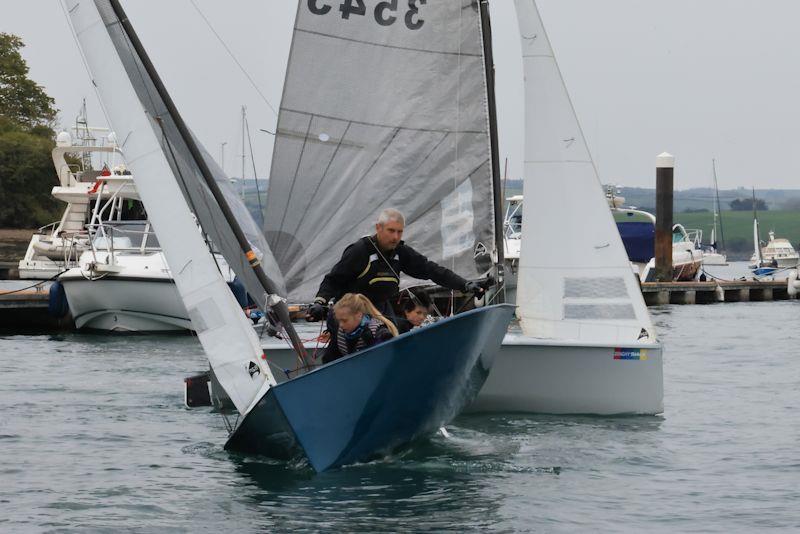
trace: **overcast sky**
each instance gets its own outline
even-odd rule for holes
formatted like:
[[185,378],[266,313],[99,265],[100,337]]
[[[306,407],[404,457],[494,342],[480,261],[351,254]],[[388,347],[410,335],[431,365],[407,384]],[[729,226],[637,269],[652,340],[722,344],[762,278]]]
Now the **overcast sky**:
[[[676,155],[676,189],[711,185],[711,159],[716,157],[720,187],[800,188],[800,159],[792,156],[800,145],[800,8],[797,0],[539,0],[541,14],[603,182],[631,186],[653,187],[655,155],[666,150]],[[267,103],[278,109],[296,2],[292,0],[194,0],[257,85],[255,90],[202,20],[190,0],[122,0],[125,7],[183,115],[211,153],[220,158],[221,143],[225,142],[225,168],[231,176],[241,174],[241,105],[247,105],[260,175],[267,175],[272,139],[257,129],[273,129],[277,119]],[[105,122],[58,0],[0,0],[0,31],[21,35],[27,46],[23,52],[33,76],[56,99],[63,125],[71,125],[84,95],[89,102],[90,123],[101,124]],[[509,159],[510,178],[521,176],[521,65],[512,0],[492,0],[502,156]]]

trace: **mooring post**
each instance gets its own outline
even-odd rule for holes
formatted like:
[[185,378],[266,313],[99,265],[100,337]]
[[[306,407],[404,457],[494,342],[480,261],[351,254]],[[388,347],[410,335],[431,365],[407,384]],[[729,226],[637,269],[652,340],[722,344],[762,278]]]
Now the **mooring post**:
[[655,240],[655,259],[656,281],[661,282],[671,282],[673,273],[672,262],[672,242],[673,206],[674,156],[664,152],[657,156],[656,161],[656,217]]

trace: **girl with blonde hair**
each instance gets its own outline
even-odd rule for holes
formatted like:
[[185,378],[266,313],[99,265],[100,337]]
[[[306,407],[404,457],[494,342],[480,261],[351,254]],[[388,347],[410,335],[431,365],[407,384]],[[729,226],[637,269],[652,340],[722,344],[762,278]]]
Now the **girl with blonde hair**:
[[358,293],[347,293],[338,300],[333,308],[334,315],[337,325],[336,332],[331,334],[331,340],[323,358],[323,363],[327,363],[377,344],[398,335],[398,331],[394,324],[379,312],[367,297]]

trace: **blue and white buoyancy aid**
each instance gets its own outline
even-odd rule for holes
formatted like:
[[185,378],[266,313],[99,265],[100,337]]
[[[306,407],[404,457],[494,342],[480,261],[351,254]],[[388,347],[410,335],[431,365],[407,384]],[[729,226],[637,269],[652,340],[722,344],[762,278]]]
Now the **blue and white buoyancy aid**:
[[374,344],[378,338],[378,331],[381,327],[385,328],[383,323],[365,313],[358,327],[350,333],[346,333],[339,327],[336,338],[337,347],[342,355],[346,355],[357,352]]

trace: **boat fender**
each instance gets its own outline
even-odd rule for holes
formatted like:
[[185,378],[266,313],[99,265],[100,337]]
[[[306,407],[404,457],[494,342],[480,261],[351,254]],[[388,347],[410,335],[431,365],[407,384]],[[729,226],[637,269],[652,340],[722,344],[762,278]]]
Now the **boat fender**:
[[795,268],[789,272],[787,286],[787,292],[790,298],[796,298],[798,294],[798,289],[800,289],[800,283],[798,283],[798,272]]
[[248,298],[246,289],[242,282],[237,278],[239,277],[234,277],[233,281],[227,283],[231,291],[239,304],[243,308],[248,307]]
[[56,281],[51,286],[49,290],[48,313],[51,316],[59,319],[65,317],[69,312],[69,306],[63,285],[60,281]]

